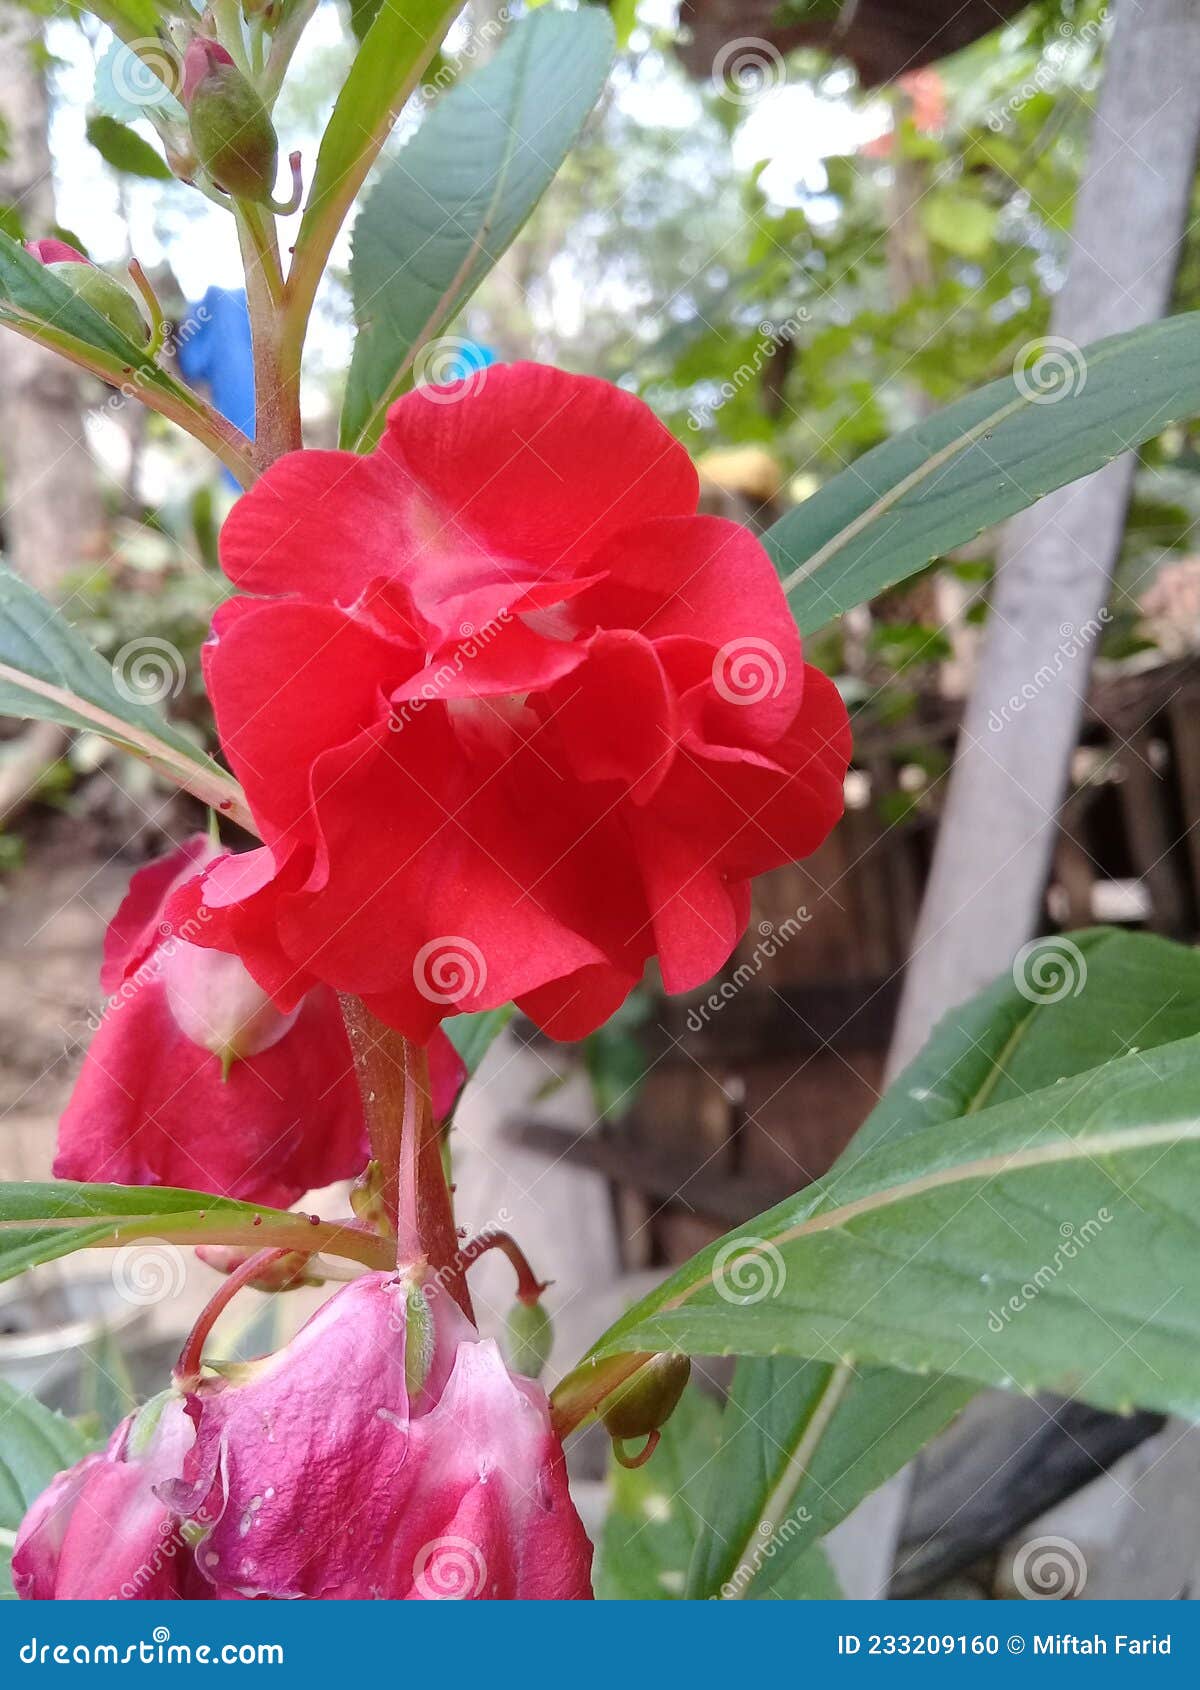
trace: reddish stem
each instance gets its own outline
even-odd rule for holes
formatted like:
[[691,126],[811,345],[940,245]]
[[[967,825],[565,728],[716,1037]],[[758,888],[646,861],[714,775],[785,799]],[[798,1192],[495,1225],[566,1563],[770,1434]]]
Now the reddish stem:
[[210,1299],[198,1318],[183,1346],[174,1371],[176,1382],[182,1390],[192,1390],[200,1378],[204,1345],[218,1318],[240,1290],[259,1274],[266,1265],[291,1253],[281,1249],[266,1249],[251,1256],[228,1276]]
[[492,1248],[500,1249],[513,1266],[517,1277],[517,1299],[525,1305],[535,1305],[551,1282],[542,1282],[537,1279],[523,1251],[511,1235],[503,1231],[484,1233],[461,1246],[460,1256],[465,1269]]
[[342,1006],[362,1097],[372,1156],[380,1170],[384,1210],[397,1241],[397,1261],[407,1264],[423,1259],[470,1319],[473,1315],[441,1155],[438,1131],[432,1115],[427,1052],[378,1020],[357,998],[343,997]]
[[650,1432],[641,1451],[634,1455],[628,1453],[623,1440],[613,1440],[613,1455],[620,1465],[630,1470],[639,1468],[649,1461],[659,1444],[661,1433],[657,1429]]

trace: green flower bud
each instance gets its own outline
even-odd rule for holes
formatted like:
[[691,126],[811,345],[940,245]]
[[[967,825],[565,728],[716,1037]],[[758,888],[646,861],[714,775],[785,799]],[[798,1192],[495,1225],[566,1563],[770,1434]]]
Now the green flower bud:
[[91,263],[84,254],[59,239],[45,239],[26,244],[26,250],[134,343],[140,345],[150,341],[150,331],[133,297],[121,284]]
[[269,115],[259,95],[219,43],[199,37],[191,42],[184,58],[183,100],[188,112],[191,137],[198,160],[218,187],[238,198],[261,203],[271,202],[278,168],[278,139]]
[[664,1352],[656,1355],[617,1389],[603,1406],[601,1416],[604,1426],[615,1441],[651,1436],[664,1425],[676,1408],[689,1379],[691,1368],[690,1359],[685,1355]]
[[46,267],[58,276],[80,297],[85,300],[123,334],[136,344],[144,344],[150,339],[150,332],[132,295],[114,279],[93,265],[65,262],[51,264]]
[[550,1317],[541,1302],[533,1303],[517,1302],[507,1318],[504,1347],[507,1360],[513,1371],[531,1379],[539,1378],[547,1363],[553,1345],[553,1331]]

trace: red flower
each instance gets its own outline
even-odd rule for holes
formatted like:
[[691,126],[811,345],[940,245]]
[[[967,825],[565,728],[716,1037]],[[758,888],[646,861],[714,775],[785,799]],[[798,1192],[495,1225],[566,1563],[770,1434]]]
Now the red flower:
[[319,980],[362,996],[377,1016],[420,1041],[448,1014],[515,1001],[553,1036],[578,1038],[606,1020],[657,954],[668,991],[691,990],[719,970],[746,927],[752,876],[812,852],[840,815],[849,741],[846,713],[831,682],[803,664],[799,637],[772,565],[757,539],[735,523],[696,514],[697,478],[687,455],[638,400],[605,383],[530,364],[491,369],[453,387],[417,390],[394,405],[381,446],[369,456],[307,450],[281,458],[233,510],[221,537],[224,569],[246,593],[218,610],[205,664],[222,742],[266,841],[264,849],[216,864],[174,907],[210,915],[201,941],[236,950],[279,1005],[291,1006]]
[[[217,855],[203,834],[196,834],[177,851],[139,870],[106,936],[101,982],[108,999],[60,1128],[54,1173],[62,1178],[195,1187],[253,1201],[287,1206],[308,1190],[361,1172],[368,1155],[361,1105],[345,1030],[334,992],[322,985],[303,996],[287,1014],[278,1011],[236,958],[187,942],[203,924],[199,918],[177,933],[162,916],[173,891]],[[466,1074],[457,1055],[441,1033],[430,1048],[435,1110],[447,1114]]]

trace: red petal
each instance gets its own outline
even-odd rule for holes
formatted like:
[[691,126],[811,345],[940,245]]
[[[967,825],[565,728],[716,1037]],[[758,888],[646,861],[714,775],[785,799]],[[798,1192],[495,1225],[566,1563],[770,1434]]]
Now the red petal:
[[385,718],[387,677],[402,678],[420,659],[412,649],[391,642],[334,608],[303,603],[260,604],[250,600],[229,600],[214,618],[214,640],[205,649],[205,673],[213,700],[222,747],[244,787],[254,816],[269,843],[276,843],[296,829],[293,842],[312,835],[304,820],[310,804],[310,766],[325,748],[350,740],[360,729]]
[[452,515],[500,557],[513,558],[556,572],[585,563],[611,533],[651,517],[694,513],[698,498],[698,479],[687,453],[641,400],[603,381],[528,362],[492,367],[464,387],[462,396],[447,402],[444,392],[434,399],[417,388],[393,405],[382,449],[418,477],[441,514]]
[[163,920],[165,905],[171,892],[191,878],[195,871],[213,857],[217,850],[203,832],[191,835],[172,853],[147,864],[134,873],[125,897],[105,933],[100,983],[105,995],[112,995],[162,942],[167,924]]
[[366,1159],[365,1130],[346,1036],[334,993],[321,986],[307,998],[294,1028],[269,1050],[235,1063],[223,1081],[219,1058],[184,1037],[169,1011],[162,982],[156,978],[110,1006],[91,1045],[61,1123],[54,1172],[60,1178],[133,1184],[166,1184],[286,1207],[310,1189],[358,1174]]

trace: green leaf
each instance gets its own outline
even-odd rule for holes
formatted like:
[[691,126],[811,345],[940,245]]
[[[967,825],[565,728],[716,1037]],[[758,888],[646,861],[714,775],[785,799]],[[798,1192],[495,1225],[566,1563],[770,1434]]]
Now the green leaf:
[[901,580],[1052,490],[1092,472],[1176,422],[1200,413],[1200,313],[1188,313],[1094,343],[1081,351],[1067,342],[1032,342],[1021,351],[1018,373],[990,384],[865,454],[775,524],[765,537],[802,630],[810,631]]
[[172,173],[160,153],[136,131],[112,116],[97,114],[88,119],[86,130],[87,138],[108,164],[121,173],[156,180],[172,180]]
[[463,0],[410,0],[404,5],[385,4],[377,9],[340,91],[320,144],[312,184],[301,222],[289,282],[289,300],[285,321],[285,338],[298,368],[303,332],[335,238],[407,99],[416,87]]
[[[790,1559],[768,1592],[775,1599],[794,1601],[801,1600],[816,1600],[825,1601],[841,1599],[842,1592],[833,1569],[824,1551],[818,1546],[813,1546],[804,1553]],[[756,1595],[761,1596],[763,1592],[759,1590]]]
[[928,236],[950,251],[968,260],[979,260],[986,256],[992,244],[997,221],[997,211],[979,198],[977,192],[964,188],[946,188],[929,193],[920,203],[921,222]]
[[380,8],[381,0],[350,0],[350,18],[352,30],[356,40],[360,42],[364,39]]
[[81,1354],[80,1413],[108,1436],[124,1418],[137,1408],[136,1392],[128,1364],[123,1353],[120,1337],[106,1326],[92,1340]]
[[778,1356],[739,1361],[700,1512],[701,1524],[690,1566],[686,1594],[690,1598],[784,1596],[795,1567],[810,1564],[812,1545],[935,1435],[974,1394],[975,1385],[958,1380],[916,1377],[888,1368],[851,1369]]
[[151,37],[156,35],[162,23],[164,11],[179,11],[179,6],[160,7],[155,0],[83,0],[83,8],[107,24],[115,34],[128,38]]
[[[1200,1174],[1200,956],[1162,941],[1101,931],[1043,943],[1007,980],[941,1024],[925,1053],[903,1074],[827,1178],[702,1253],[604,1335],[594,1355],[679,1347],[693,1352],[786,1353],[948,1373],[977,1382],[1056,1390],[1122,1410],[1136,1403],[1186,1414],[1200,1412],[1200,1352],[1196,1344],[1198,1263],[1192,1222]],[[1056,976],[1049,965],[1056,948],[1065,966]]]
[[[342,444],[365,449],[378,437],[387,405],[412,382],[416,358],[462,307],[516,235],[557,172],[603,87],[614,51],[614,29],[605,9],[587,6],[576,12],[540,11],[513,26],[494,60],[450,88],[371,190],[354,226],[351,280],[358,330],[341,422]],[[456,342],[435,350],[451,366],[462,347]],[[446,379],[446,367],[430,368],[431,379]]]
[[388,1266],[386,1242],[355,1225],[320,1221],[316,1217],[281,1211],[199,1192],[166,1187],[126,1187],[102,1184],[53,1181],[0,1184],[0,1281],[83,1248],[114,1247],[145,1240],[185,1243],[227,1243],[324,1252],[379,1268]]
[[1052,1390],[1123,1411],[1138,1405],[1200,1418],[1200,1265],[1194,1216],[1200,1203],[1200,1037],[1124,1058],[944,1128],[924,1129],[838,1166],[827,1178],[704,1252],[619,1323],[601,1346],[603,1353],[674,1348],[696,1352],[791,1353],[885,1363],[911,1371],[937,1370],[995,1385]]
[[253,831],[253,824],[238,784],[155,710],[137,699],[137,676],[150,677],[167,692],[182,678],[182,658],[166,640],[131,641],[111,666],[98,656],[52,606],[17,576],[0,569],[0,715],[50,720],[71,728],[97,732],[144,759],[171,780]]
[[627,46],[637,22],[638,0],[613,0],[611,11],[616,33],[617,45],[622,48]]
[[513,1018],[516,1007],[510,1004],[494,1010],[455,1015],[443,1023],[444,1029],[466,1066],[469,1076],[476,1072],[491,1045]]
[[[894,1146],[924,1128],[952,1124],[992,1104],[1016,1098],[1136,1048],[1146,1050],[1190,1036],[1200,1019],[1200,954],[1149,936],[1097,929],[1062,940],[1045,940],[1025,958],[1021,969],[946,1017],[923,1052],[894,1083],[855,1137],[844,1162],[884,1143]],[[975,1388],[952,1376],[913,1377],[896,1370],[755,1358],[741,1361],[723,1434],[733,1446],[715,1465],[743,1475],[731,1484],[718,1477],[704,1511],[713,1535],[692,1565],[692,1584],[732,1582],[739,1564],[729,1560],[728,1548],[757,1528],[742,1499],[747,1473],[760,1472],[759,1495],[780,1485],[794,1494],[788,1551],[796,1555],[812,1537],[823,1535],[865,1495],[913,1456],[936,1427],[952,1418]],[[823,1392],[837,1398],[812,1441],[813,1405]],[[794,1518],[800,1506],[812,1513],[808,1522]],[[744,1396],[752,1408],[742,1416],[737,1405]],[[1030,985],[1040,983],[1041,999],[1030,998]],[[770,1411],[753,1407],[765,1397]],[[795,1453],[807,1437],[801,1462]]]
[[[706,1524],[690,1574],[689,1593],[704,1595],[724,1584],[780,1572],[782,1565],[836,1525],[861,1499],[904,1465],[967,1402],[976,1387],[955,1377],[911,1375],[885,1368],[854,1369],[811,1361],[754,1357],[739,1362],[704,1516]],[[886,1142],[894,1146],[914,1131],[967,1117],[982,1108],[1053,1084],[1063,1075],[1083,1072],[1135,1044],[1143,1050],[1191,1035],[1200,1014],[1200,959],[1196,952],[1146,936],[1099,928],[1064,942],[1048,939],[1026,961],[1026,970],[1044,980],[1046,1001],[1033,1002],[1008,975],[978,998],[947,1016],[924,1051],[895,1082],[854,1139],[850,1156]],[[763,1517],[788,1522],[778,1530],[778,1559],[754,1561],[752,1548]],[[1071,986],[1082,978],[1087,990],[1074,997]]]
[[73,1424],[28,1395],[22,1395],[4,1380],[0,1380],[0,1531],[16,1532],[29,1507],[57,1474],[88,1455],[91,1446]]
[[1200,1027],[1200,952],[1150,935],[1099,928],[1041,940],[1023,955],[1019,965],[972,1000],[947,1014],[917,1057],[892,1084],[853,1139],[842,1160],[847,1162],[884,1144],[894,1147],[916,1131],[943,1124],[948,1133],[955,1122],[995,1103],[1014,1100],[1137,1049],[1144,1051],[1191,1037]]

